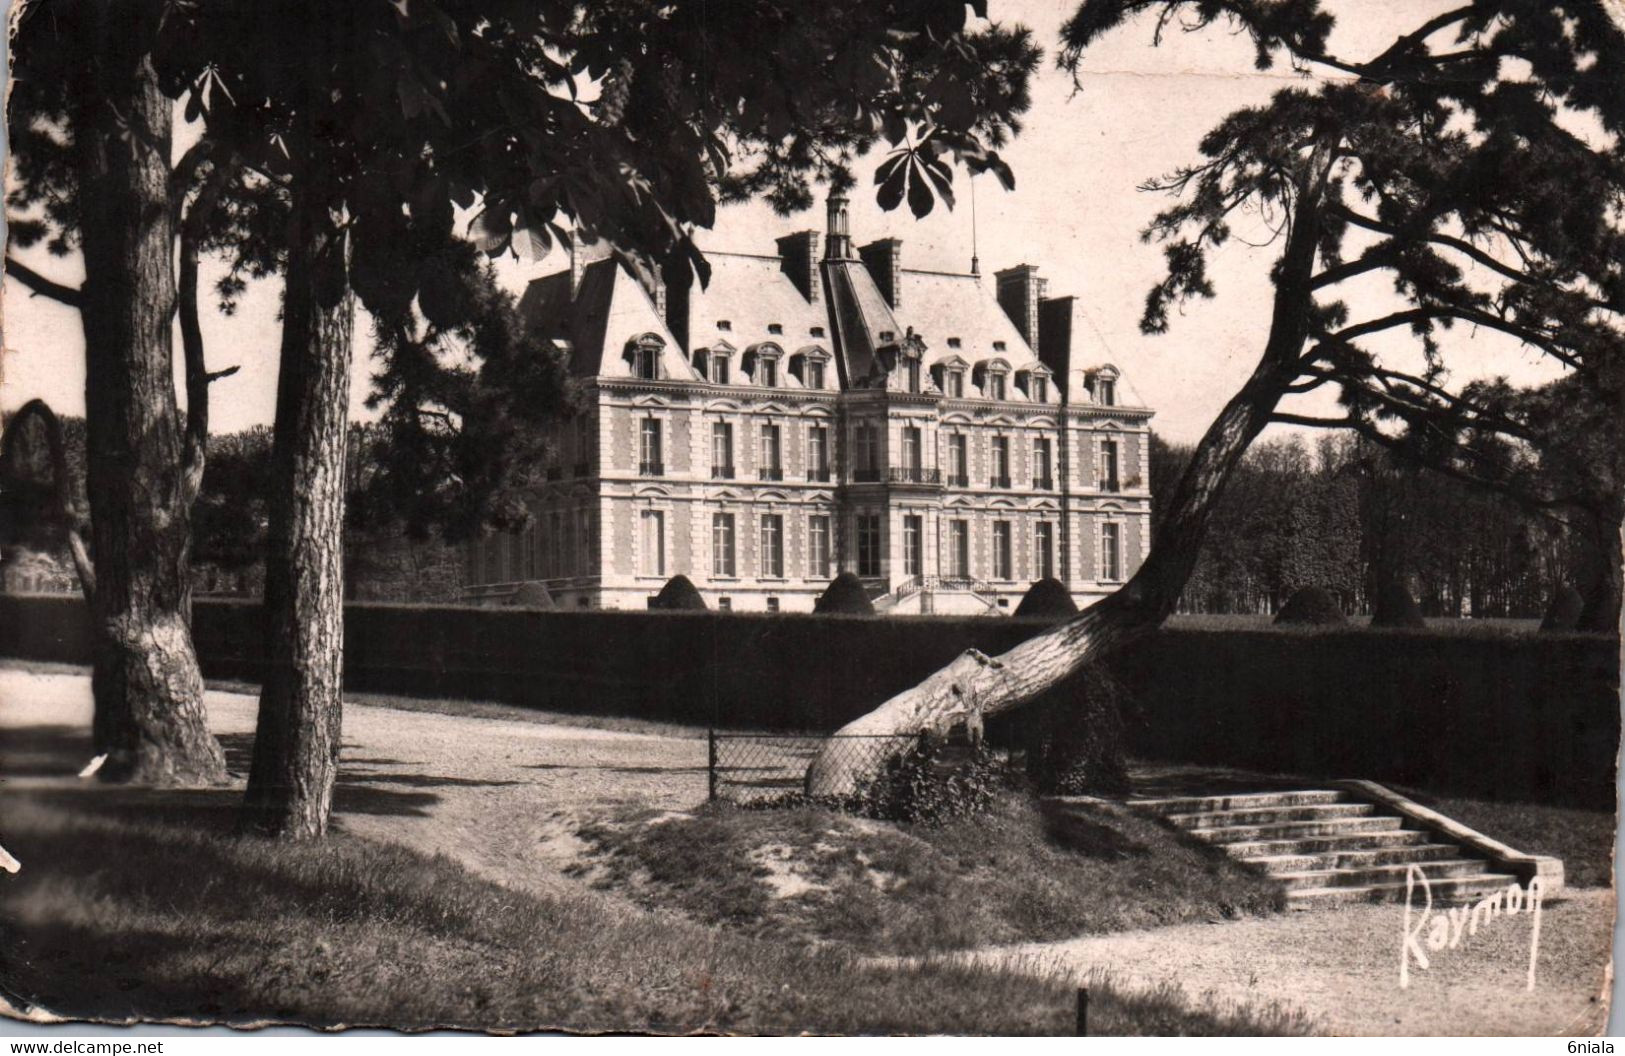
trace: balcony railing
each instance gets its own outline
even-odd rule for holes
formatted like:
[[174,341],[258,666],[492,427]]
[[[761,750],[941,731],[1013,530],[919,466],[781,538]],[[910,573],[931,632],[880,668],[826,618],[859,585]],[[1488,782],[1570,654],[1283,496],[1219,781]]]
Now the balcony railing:
[[1007,475],[994,475],[989,477],[989,483],[990,487],[1007,489],[1011,487],[1011,478]]
[[711,477],[714,479],[733,479],[735,476],[735,466],[731,465],[713,465],[711,469]]
[[872,483],[879,482],[882,478],[882,472],[879,468],[872,467],[868,468],[857,468],[853,470],[853,482],[858,483]]
[[831,470],[827,467],[821,468],[811,468],[806,471],[806,479],[809,481],[822,482],[829,482],[831,478]]
[[895,483],[940,484],[940,473],[938,469],[912,466],[889,467],[889,481]]
[[967,474],[961,473],[950,473],[945,477],[945,482],[948,486],[959,487],[969,487],[969,478]]
[[758,467],[758,479],[765,481],[783,481],[783,471],[782,467],[776,466]]
[[639,474],[645,476],[664,476],[664,463],[657,461],[641,461],[639,464]]
[[1032,487],[1036,490],[1053,490],[1053,478],[1049,476],[1035,476],[1032,481]]

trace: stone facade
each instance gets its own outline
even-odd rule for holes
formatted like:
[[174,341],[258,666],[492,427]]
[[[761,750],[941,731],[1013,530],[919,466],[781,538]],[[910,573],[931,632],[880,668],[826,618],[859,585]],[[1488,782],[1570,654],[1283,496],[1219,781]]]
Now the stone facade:
[[837,571],[862,577],[882,612],[1003,612],[1011,611],[1032,581],[1053,574],[1081,605],[1091,604],[1133,574],[1149,549],[1148,410],[1119,371],[1081,341],[1075,298],[1048,298],[1036,267],[1021,264],[994,277],[906,269],[899,240],[884,239],[852,251],[844,200],[832,197],[823,261],[815,261],[817,234],[807,231],[779,239],[777,256],[710,253],[711,282],[644,287],[616,260],[580,250],[570,269],[533,282],[521,303],[545,334],[566,352],[583,389],[583,413],[560,428],[527,531],[484,539],[468,547],[466,572],[472,598],[500,598],[538,581],[559,607],[643,608],[673,574],[687,575],[713,609],[808,611]]

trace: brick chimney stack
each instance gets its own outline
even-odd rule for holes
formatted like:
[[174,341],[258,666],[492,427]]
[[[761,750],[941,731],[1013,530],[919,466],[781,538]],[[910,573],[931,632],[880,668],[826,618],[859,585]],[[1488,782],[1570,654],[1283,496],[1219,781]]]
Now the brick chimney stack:
[[901,239],[885,238],[859,248],[860,256],[890,307],[895,310],[900,306],[900,277]]
[[1040,278],[1036,265],[1021,264],[996,273],[997,299],[1035,354],[1039,354],[1039,307],[1047,287],[1047,280]]
[[849,201],[844,192],[832,192],[827,201],[827,226],[825,260],[852,260],[852,246],[850,234],[848,209]]
[[817,254],[819,234],[816,230],[807,230],[779,238],[776,243],[781,259],[781,269],[810,303],[818,303],[821,299],[821,288],[817,268]]

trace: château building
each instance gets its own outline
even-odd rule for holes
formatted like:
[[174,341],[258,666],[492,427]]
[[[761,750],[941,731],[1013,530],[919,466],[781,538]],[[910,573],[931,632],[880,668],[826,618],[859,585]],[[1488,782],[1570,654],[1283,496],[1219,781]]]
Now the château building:
[[470,598],[496,600],[539,582],[558,607],[642,608],[677,573],[690,578],[712,609],[808,611],[837,572],[852,571],[864,581],[879,611],[997,613],[1012,611],[1033,580],[1056,576],[1082,607],[1109,593],[1135,571],[1149,549],[1148,410],[1091,335],[1076,297],[1048,297],[1038,267],[1020,263],[993,276],[920,270],[904,267],[901,241],[890,237],[853,249],[845,198],[831,196],[822,256],[815,230],[786,235],[771,256],[707,251],[710,283],[642,281],[606,251],[577,247],[570,268],[531,282],[520,305],[545,336],[563,350],[584,394],[584,411],[560,428],[526,531],[487,537],[468,546],[465,582]]

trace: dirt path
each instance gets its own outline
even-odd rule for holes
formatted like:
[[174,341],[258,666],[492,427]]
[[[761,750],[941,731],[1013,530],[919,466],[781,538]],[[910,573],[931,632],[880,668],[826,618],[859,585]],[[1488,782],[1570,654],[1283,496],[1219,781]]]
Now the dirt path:
[[1094,971],[1106,972],[1119,985],[1150,988],[1172,980],[1192,994],[1210,993],[1224,1001],[1292,1004],[1317,1020],[1325,1033],[1379,1035],[1591,1035],[1603,1030],[1607,1014],[1606,997],[1614,908],[1613,891],[1583,888],[1543,908],[1535,990],[1525,990],[1530,946],[1530,917],[1504,917],[1432,956],[1429,970],[1411,969],[1408,989],[1400,989],[1398,973],[1404,915],[1403,905],[1361,905],[1210,924],[1187,925],[978,952],[973,956],[1036,972],[1061,971],[1082,981]]
[[[573,818],[582,812],[631,801],[684,810],[702,802],[706,792],[706,741],[521,721],[484,719],[347,704],[334,820],[341,830],[452,857],[493,880],[529,890],[556,890],[567,882],[557,870],[573,857]],[[91,701],[88,675],[0,668],[0,774],[13,789],[33,782],[67,782],[90,758]],[[255,696],[210,690],[205,697],[211,727],[226,748],[229,766],[239,787],[246,776],[257,705]]]

